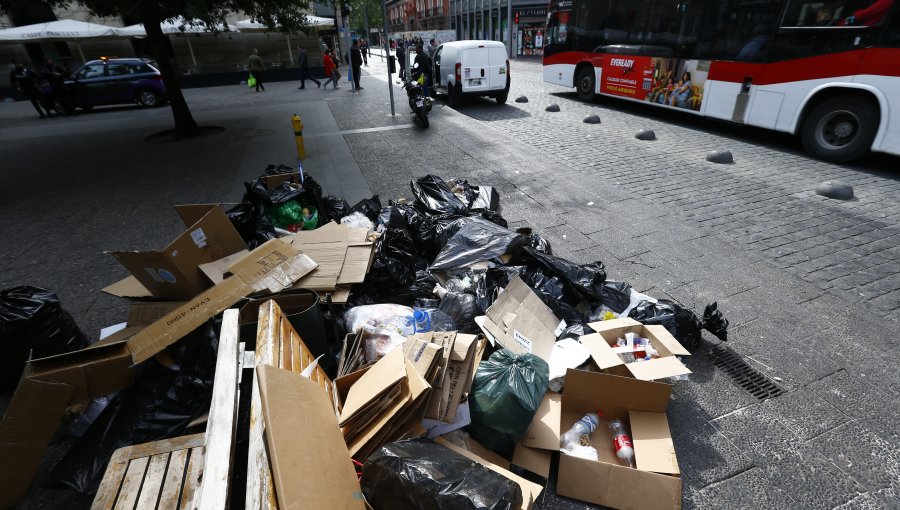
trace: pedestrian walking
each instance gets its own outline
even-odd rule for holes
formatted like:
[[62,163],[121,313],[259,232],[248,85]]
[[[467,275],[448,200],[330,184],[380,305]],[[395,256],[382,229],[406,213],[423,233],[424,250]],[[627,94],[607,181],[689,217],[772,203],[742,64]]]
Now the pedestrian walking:
[[360,83],[361,68],[363,61],[362,53],[359,44],[359,40],[354,40],[351,46],[350,55],[353,76],[352,76],[355,86],[355,90],[362,90]]
[[369,51],[369,45],[367,41],[362,39],[361,43],[361,47],[363,63],[364,66],[368,66],[368,57],[370,56]]
[[301,86],[297,89],[305,89],[305,81],[308,79],[317,84],[317,87],[321,88],[321,82],[309,74],[309,61],[308,56],[305,50],[302,46],[298,46],[298,61],[300,72],[300,76]]
[[323,83],[326,89],[329,82],[333,83],[333,88],[336,89],[340,88],[339,84],[340,74],[337,68],[336,59],[330,47],[323,55],[323,63],[327,80]]
[[429,57],[433,58],[438,45],[437,44],[436,39],[431,39],[429,42],[428,46],[426,47],[426,51]]
[[415,59],[415,64],[418,65],[418,71],[422,73],[425,77],[425,82],[423,85],[423,93],[426,97],[430,97],[430,90],[432,83],[432,58],[426,53],[421,44],[416,45],[416,51],[417,55]]
[[405,57],[405,51],[402,42],[398,41],[397,43],[395,52],[397,61],[399,66],[399,76],[401,80],[405,79],[406,64],[407,64]]
[[51,113],[48,107],[46,116],[44,113],[40,100],[40,94],[38,90],[39,75],[33,70],[26,67],[20,62],[16,62],[13,69],[10,73],[10,83],[13,87],[17,87],[22,93],[32,104],[39,114],[40,118],[45,118]]
[[69,92],[65,84],[65,79],[69,74],[67,70],[61,66],[55,65],[52,59],[46,59],[45,64],[41,71],[41,77],[49,83],[51,89],[50,106],[59,105],[65,115],[70,115],[74,114],[74,105]]
[[265,91],[263,80],[263,72],[265,69],[264,61],[259,57],[257,48],[253,48],[250,56],[249,57],[249,69],[256,81],[256,89],[257,94],[260,90]]

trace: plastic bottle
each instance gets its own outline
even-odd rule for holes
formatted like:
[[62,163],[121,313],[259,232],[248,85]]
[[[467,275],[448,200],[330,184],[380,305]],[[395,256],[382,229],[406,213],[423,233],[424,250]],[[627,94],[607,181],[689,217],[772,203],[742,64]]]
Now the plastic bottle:
[[580,444],[582,436],[589,436],[597,427],[599,423],[599,413],[587,413],[567,431],[560,438],[561,447],[565,449],[572,449],[572,447]]
[[455,325],[452,318],[438,309],[434,308],[415,308],[413,314],[413,318],[415,326],[415,332],[444,331],[455,331]]
[[618,419],[614,419],[609,422],[609,427],[612,432],[614,449],[618,458],[623,461],[627,462],[630,467],[634,468],[634,450],[632,441],[628,434],[622,421]]

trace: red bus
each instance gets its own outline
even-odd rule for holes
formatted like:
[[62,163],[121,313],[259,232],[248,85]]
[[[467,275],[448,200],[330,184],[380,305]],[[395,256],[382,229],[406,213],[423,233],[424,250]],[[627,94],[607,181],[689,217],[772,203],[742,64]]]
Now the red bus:
[[579,97],[590,101],[597,95],[616,96],[700,115],[799,135],[805,151],[815,157],[836,162],[852,161],[870,150],[900,155],[900,8],[894,0],[550,0],[542,71],[545,82],[576,88]]

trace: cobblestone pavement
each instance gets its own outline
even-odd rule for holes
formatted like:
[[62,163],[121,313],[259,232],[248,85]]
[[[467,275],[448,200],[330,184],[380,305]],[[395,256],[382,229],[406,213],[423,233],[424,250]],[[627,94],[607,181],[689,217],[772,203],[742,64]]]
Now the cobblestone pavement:
[[[900,453],[897,420],[900,379],[890,358],[897,353],[897,176],[890,173],[897,159],[876,156],[854,167],[825,164],[802,155],[796,142],[781,135],[742,129],[616,102],[583,104],[566,92],[540,83],[540,65],[514,62],[512,98],[527,94],[530,103],[500,105],[478,98],[453,111],[437,101],[429,129],[374,130],[397,121],[389,115],[384,73],[371,69],[364,93],[328,104],[341,130],[363,129],[344,136],[371,188],[385,200],[411,194],[407,182],[428,172],[498,187],[504,214],[513,227],[530,226],[550,240],[556,253],[578,262],[603,260],[612,279],[630,281],[638,290],[697,309],[716,299],[732,323],[728,344],[753,366],[782,385],[788,393],[760,404],[714,366],[705,348],[686,360],[693,373],[690,380],[677,383],[668,411],[683,472],[685,508],[896,508],[900,503]],[[811,193],[817,182],[836,178],[856,186],[857,201],[831,202]],[[539,508],[585,508],[584,504],[555,496],[552,482]],[[717,166],[704,160],[707,150],[731,149],[737,163]],[[657,142],[639,142],[632,134],[644,127],[656,130]],[[582,117],[598,113],[604,122],[598,126],[582,124]],[[551,102],[560,104],[560,114],[543,111]],[[406,117],[408,108],[398,101],[398,111]]]

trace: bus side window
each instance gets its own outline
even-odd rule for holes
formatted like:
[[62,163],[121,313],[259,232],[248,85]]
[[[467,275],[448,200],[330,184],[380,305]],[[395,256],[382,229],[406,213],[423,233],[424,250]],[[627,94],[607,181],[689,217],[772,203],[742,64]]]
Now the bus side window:
[[712,3],[697,50],[697,58],[708,59],[734,60],[749,62],[761,62],[765,60],[767,48],[775,30],[783,2],[779,0],[765,0],[757,2],[746,2],[739,0],[725,0]]
[[671,49],[670,55],[685,58],[690,58],[694,56],[695,48],[702,32],[704,17],[707,10],[707,0],[696,0],[688,2],[681,0],[654,0],[650,9],[649,17],[650,23],[648,34],[644,43],[652,48],[651,52],[658,53],[658,47]]
[[894,10],[892,18],[888,23],[887,30],[885,34],[884,45],[891,47],[900,47],[900,5]]
[[894,0],[846,0],[832,1],[788,0],[779,28],[769,54],[769,61],[782,61],[861,49],[874,45],[881,30],[876,28],[883,23]]
[[781,23],[781,27],[848,27],[852,26],[869,27],[880,26],[886,17],[894,0],[869,0],[865,1],[853,0],[825,1],[789,0]]
[[577,9],[574,22],[575,50],[589,52],[593,51],[604,43],[604,30],[609,18],[611,0],[604,0],[586,1],[576,2]]

